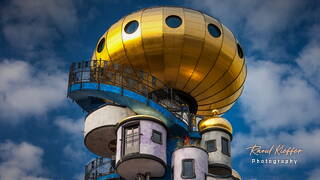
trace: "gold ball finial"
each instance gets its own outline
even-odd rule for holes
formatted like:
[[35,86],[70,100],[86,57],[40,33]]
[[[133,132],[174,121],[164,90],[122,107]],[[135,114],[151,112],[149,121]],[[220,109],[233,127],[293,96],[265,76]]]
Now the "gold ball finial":
[[219,114],[219,110],[215,109],[213,109],[211,113],[212,113],[212,116],[218,116]]
[[225,130],[231,134],[232,134],[232,126],[229,121],[219,116],[219,112],[217,109],[213,109],[211,112],[212,116],[210,116],[207,118],[202,119],[199,123],[198,126],[200,132],[204,132],[206,130],[213,129],[211,128],[216,128]]

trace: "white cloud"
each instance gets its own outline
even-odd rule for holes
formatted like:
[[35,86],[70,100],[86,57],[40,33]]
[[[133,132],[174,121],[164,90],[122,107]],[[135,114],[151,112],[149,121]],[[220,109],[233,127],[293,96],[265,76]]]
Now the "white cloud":
[[0,99],[1,97],[0,112],[1,120],[12,123],[16,123],[26,119],[25,116],[43,115],[51,109],[61,106],[66,99],[67,81],[67,74],[57,70],[53,71],[45,69],[41,70],[37,69],[27,62],[12,59],[8,59],[0,62]]
[[302,74],[298,69],[288,65],[274,63],[269,61],[257,61],[259,62],[250,61],[248,65],[248,74],[243,95],[240,99],[240,102],[243,109],[245,121],[250,125],[253,131],[263,131],[267,132],[271,131],[275,131],[280,129],[284,130],[302,128],[312,123],[320,123],[317,121],[320,116],[318,109],[320,107],[319,94],[306,80],[302,78]]
[[81,119],[75,120],[73,120],[67,117],[58,117],[54,122],[56,126],[57,126],[63,131],[74,136],[79,136],[80,134],[82,135],[84,123],[84,120],[80,118]]
[[309,81],[311,83],[319,89],[320,89],[320,42],[319,44],[320,38],[320,24],[316,24],[310,28],[308,35],[309,35],[309,41],[308,43],[302,50],[299,54],[299,56],[296,60],[297,64],[299,65],[303,72],[305,76]]
[[[265,55],[272,57],[280,57],[278,56],[287,57],[286,48],[281,45],[287,45],[287,44],[291,37],[289,32],[296,35],[297,31],[292,30],[302,25],[300,23],[310,20],[311,12],[317,15],[317,11],[312,11],[309,13],[302,14],[301,11],[305,11],[306,8],[313,9],[309,7],[313,4],[307,1],[293,0],[270,0],[266,1],[262,0],[228,0],[224,1],[216,0],[192,0],[191,7],[203,10],[216,17],[224,24],[236,33],[241,35],[240,39],[246,39],[251,45],[244,48],[251,52],[257,50]],[[189,7],[190,1],[186,1]],[[284,32],[287,34],[280,34]]]
[[38,47],[47,48],[51,46],[54,38],[61,33],[68,32],[78,24],[78,19],[75,4],[72,0],[57,0],[53,1],[49,0],[12,0],[5,4],[0,10],[0,19],[3,26],[3,32],[5,39],[9,42],[11,46],[21,48],[25,50],[33,50]]
[[[79,179],[80,174],[84,173],[83,172],[83,168],[86,164],[92,158],[86,149],[83,142],[83,132],[84,120],[81,118],[74,120],[67,117],[59,117],[55,119],[54,123],[63,133],[61,137],[65,136],[66,142],[69,142],[63,147],[63,151],[65,158],[61,160],[66,164],[74,167],[75,171],[76,174],[78,169],[79,173],[75,175],[74,179]],[[77,164],[77,166],[74,165]]]
[[314,180],[319,179],[320,175],[320,168],[312,170],[308,177],[308,180]]
[[42,164],[42,160],[43,150],[40,148],[31,144],[25,142],[19,143],[21,144],[16,144],[8,140],[7,142],[0,144],[0,179],[7,180],[49,180],[49,178],[44,177],[45,171]]

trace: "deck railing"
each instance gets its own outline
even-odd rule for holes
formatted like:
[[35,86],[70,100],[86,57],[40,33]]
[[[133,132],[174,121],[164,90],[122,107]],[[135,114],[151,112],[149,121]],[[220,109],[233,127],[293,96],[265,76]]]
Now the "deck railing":
[[106,175],[115,173],[115,160],[113,160],[105,158],[99,157],[101,158],[97,158],[89,163],[85,166],[85,180],[97,180],[98,178]]
[[80,84],[80,90],[82,87],[83,83],[87,83],[92,82],[100,84],[107,84],[120,87],[126,89],[130,90],[147,98],[152,100],[157,103],[161,105],[168,110],[173,113],[176,117],[184,122],[188,125],[192,124],[192,119],[195,118],[194,114],[190,112],[188,106],[179,96],[175,94],[173,89],[168,87],[162,82],[155,77],[148,73],[141,71],[134,70],[127,66],[122,66],[118,64],[111,63],[111,61],[95,60],[85,61],[74,63],[70,66],[68,92],[70,92],[70,87],[75,84]]

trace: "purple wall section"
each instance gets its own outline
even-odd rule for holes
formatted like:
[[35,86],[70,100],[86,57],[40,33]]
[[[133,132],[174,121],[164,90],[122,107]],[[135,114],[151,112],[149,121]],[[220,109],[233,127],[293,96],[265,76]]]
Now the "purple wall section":
[[194,159],[195,163],[195,172],[196,178],[192,180],[204,180],[206,175],[207,172],[208,174],[208,153],[200,148],[190,146],[192,147],[184,147],[176,150],[173,154],[172,161],[172,165],[174,168],[174,180],[186,180],[181,177],[182,171],[182,160],[185,159]]
[[[140,149],[140,153],[144,154],[148,154],[153,155],[161,159],[166,163],[166,139],[167,133],[165,128],[161,125],[155,122],[151,121],[142,120],[141,122],[140,120],[141,132],[141,136]],[[162,136],[162,144],[160,144],[156,143],[151,140],[152,132],[152,130],[155,130],[161,132]]]
[[[145,154],[152,155],[161,159],[166,163],[166,150],[167,132],[165,128],[161,125],[153,121],[144,120],[140,120],[140,135],[141,133],[140,140],[140,152],[141,154]],[[122,136],[122,127],[128,123],[124,123],[121,127],[118,128],[117,133],[117,146],[116,159],[116,163],[120,160],[121,156],[121,152],[122,140],[121,142]],[[155,130],[162,133],[162,144],[160,144],[156,143],[151,140],[152,134],[152,130]]]

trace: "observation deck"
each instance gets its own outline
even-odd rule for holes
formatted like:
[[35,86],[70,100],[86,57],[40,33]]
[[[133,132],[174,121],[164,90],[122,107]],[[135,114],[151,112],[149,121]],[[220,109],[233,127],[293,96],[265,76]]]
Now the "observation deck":
[[113,63],[111,61],[95,60],[74,63],[70,66],[68,89],[68,97],[72,99],[85,111],[89,113],[106,104],[119,104],[124,105],[130,108],[138,114],[150,115],[158,117],[170,128],[175,128],[180,135],[196,130],[196,117],[199,121],[202,117],[196,116],[197,106],[195,101],[185,93],[174,89],[167,86],[155,77],[148,73],[141,71],[133,71],[130,66],[125,66]]

